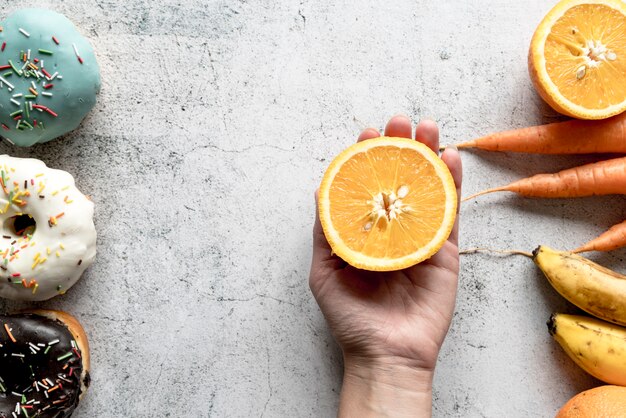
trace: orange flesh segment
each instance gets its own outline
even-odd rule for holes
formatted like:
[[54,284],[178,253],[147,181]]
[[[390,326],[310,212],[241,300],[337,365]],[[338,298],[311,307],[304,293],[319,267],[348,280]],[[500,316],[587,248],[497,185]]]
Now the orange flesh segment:
[[[626,98],[626,36],[626,16],[621,12],[606,5],[596,4],[582,4],[570,8],[553,25],[545,43],[546,71],[551,79],[565,98],[588,109],[602,109],[622,103]],[[615,54],[613,59],[595,59],[586,52],[590,41],[602,44],[606,49],[605,57],[609,54]]]
[[[339,236],[348,248],[374,258],[399,258],[413,253],[426,245],[432,240],[442,224],[445,212],[446,198],[442,182],[431,163],[415,150],[390,146],[374,148],[355,154],[340,168],[329,189],[331,219],[337,230]],[[373,214],[374,209],[373,198],[380,193],[387,195],[396,194],[401,186],[406,186],[409,192],[401,200],[403,209],[394,220]]]

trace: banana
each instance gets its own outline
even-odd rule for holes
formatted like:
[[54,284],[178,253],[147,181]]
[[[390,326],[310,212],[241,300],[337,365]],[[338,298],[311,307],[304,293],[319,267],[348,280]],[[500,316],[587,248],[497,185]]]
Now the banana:
[[569,252],[557,251],[545,246],[539,246],[533,253],[533,261],[543,272],[552,286],[566,299],[581,309],[601,319],[621,325],[626,325],[626,277],[599,265],[579,255]]
[[597,319],[578,315],[553,314],[547,324],[550,333],[570,357],[585,371],[598,379],[611,384],[626,386],[626,329]]

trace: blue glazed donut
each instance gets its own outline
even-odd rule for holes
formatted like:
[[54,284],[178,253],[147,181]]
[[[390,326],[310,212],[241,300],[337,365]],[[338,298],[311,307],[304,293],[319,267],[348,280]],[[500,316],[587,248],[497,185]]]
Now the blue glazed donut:
[[19,146],[28,146],[49,141],[67,133],[76,128],[95,104],[97,94],[101,85],[98,65],[92,47],[69,20],[61,14],[46,9],[22,9],[13,13],[0,23],[2,29],[0,33],[0,135]]

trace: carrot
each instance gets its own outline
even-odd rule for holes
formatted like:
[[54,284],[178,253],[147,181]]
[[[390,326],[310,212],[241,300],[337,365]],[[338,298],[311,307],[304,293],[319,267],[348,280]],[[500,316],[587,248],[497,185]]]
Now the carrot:
[[502,132],[489,135],[457,145],[457,148],[477,148],[492,151],[506,151],[545,154],[573,154],[596,153],[626,153],[626,112],[612,118],[598,121],[580,120],[574,120]]
[[609,251],[626,246],[626,221],[615,225],[599,236],[573,251],[574,253],[578,253],[592,251]]
[[509,185],[486,190],[463,199],[465,201],[489,193],[503,191],[514,192],[526,197],[562,198],[571,197],[579,197],[597,195],[626,194],[626,157],[622,157],[589,164],[564,170],[554,174],[540,174],[511,183]]

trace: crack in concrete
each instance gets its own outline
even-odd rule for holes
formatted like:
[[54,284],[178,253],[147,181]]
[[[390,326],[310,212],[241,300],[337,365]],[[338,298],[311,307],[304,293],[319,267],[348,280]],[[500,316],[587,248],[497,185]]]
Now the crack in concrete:
[[265,415],[269,402],[270,401],[272,397],[273,391],[271,380],[270,358],[270,354],[269,347],[266,346],[267,369],[267,382],[269,394],[264,406],[264,408],[261,415],[261,418]]
[[265,294],[257,294],[253,297],[247,298],[230,298],[219,296],[213,299],[218,302],[249,302],[261,298],[273,300],[280,303],[284,303],[296,307],[297,305],[291,302]]
[[183,155],[187,155],[195,151],[202,149],[214,149],[226,153],[230,153],[239,154],[247,152],[255,149],[259,149],[264,148],[277,150],[283,152],[293,152],[295,148],[289,149],[284,148],[274,145],[269,144],[265,144],[251,145],[251,146],[239,149],[228,149],[220,147],[216,145],[203,145],[195,147]]

